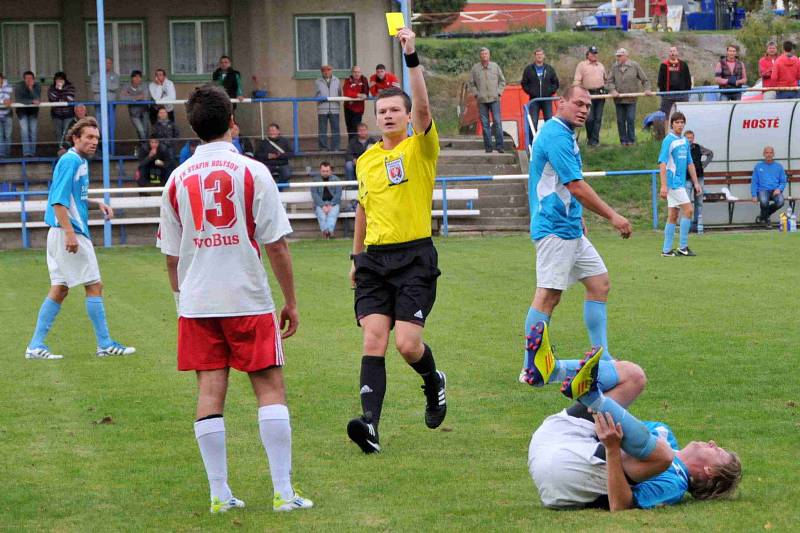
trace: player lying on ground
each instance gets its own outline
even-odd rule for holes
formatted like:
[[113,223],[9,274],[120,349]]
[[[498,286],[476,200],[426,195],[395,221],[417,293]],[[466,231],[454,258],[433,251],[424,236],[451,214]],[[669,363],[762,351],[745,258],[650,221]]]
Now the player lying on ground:
[[134,354],[136,348],[119,344],[110,337],[106,319],[99,268],[89,232],[88,211],[90,203],[99,208],[108,219],[113,218],[113,210],[101,201],[88,199],[89,173],[87,158],[94,156],[100,138],[97,121],[92,117],[87,117],[77,122],[66,135],[73,147],[59,158],[54,170],[45,213],[45,222],[50,227],[47,238],[47,262],[51,283],[48,294],[40,308],[34,333],[24,355],[28,359],[57,360],[64,356],[51,352],[45,343],[46,337],[70,289],[79,285],[84,285],[86,297],[86,309],[95,333],[97,344],[96,355],[100,357]]
[[[529,469],[544,507],[560,509],[601,507],[616,511],[634,508],[646,509],[679,503],[687,491],[698,500],[713,499],[733,494],[741,478],[741,464],[738,455],[717,446],[714,441],[703,442],[693,441],[681,449],[670,428],[661,422],[640,422],[626,409],[643,390],[646,379],[641,367],[631,362],[602,360],[602,347],[595,347],[576,368],[574,375],[563,382],[562,393],[578,402],[571,407],[547,418],[533,435],[529,449]],[[552,372],[561,362],[555,361],[547,337],[547,325],[539,322],[529,348],[534,367],[528,370],[533,385],[551,382]]]
[[[166,257],[169,279],[178,307],[178,370],[196,370],[198,389],[195,434],[209,481],[212,514],[246,505],[234,497],[228,484],[227,462],[223,411],[230,367],[248,373],[258,404],[257,414],[260,437],[267,456],[274,490],[273,511],[288,511],[311,508],[313,503],[296,493],[291,483],[292,437],[282,371],[283,358],[282,339],[295,334],[298,322],[291,258],[285,238],[292,230],[271,174],[263,164],[239,154],[231,141],[231,129],[234,125],[230,98],[221,87],[208,85],[193,90],[186,104],[189,123],[202,142],[193,155],[170,175],[162,196],[158,246]],[[286,303],[280,313],[280,327],[258,245],[263,244]]]

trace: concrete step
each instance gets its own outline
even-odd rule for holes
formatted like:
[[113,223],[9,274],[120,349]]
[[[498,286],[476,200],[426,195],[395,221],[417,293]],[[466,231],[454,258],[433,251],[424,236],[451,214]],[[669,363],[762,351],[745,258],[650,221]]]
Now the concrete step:
[[528,217],[528,206],[500,207],[488,207],[479,202],[476,206],[476,208],[480,209],[481,218],[511,217],[509,218]]
[[437,173],[441,176],[464,176],[508,174],[517,174],[521,172],[517,165],[505,164],[445,164],[437,166]]
[[481,196],[475,203],[476,208],[480,208],[483,214],[486,209],[505,208],[519,208],[524,209],[527,214],[528,202],[527,197],[518,195],[512,196],[501,196],[487,197]]
[[[484,149],[482,137],[474,136],[463,136],[461,137],[448,137],[440,138],[440,146],[442,149],[449,148],[460,150],[482,150]],[[510,145],[509,150],[512,148]]]
[[499,164],[516,165],[517,161],[515,154],[511,153],[497,154],[499,153],[487,153],[482,150],[455,150],[449,149],[440,151],[438,162],[439,167],[446,164],[489,164],[494,165]]

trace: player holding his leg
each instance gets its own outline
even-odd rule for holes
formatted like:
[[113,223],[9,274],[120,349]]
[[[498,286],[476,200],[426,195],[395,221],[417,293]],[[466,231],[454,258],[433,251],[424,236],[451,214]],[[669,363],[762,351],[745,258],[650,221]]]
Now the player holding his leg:
[[[423,340],[423,327],[435,301],[437,278],[439,274],[437,252],[431,239],[431,208],[439,146],[438,134],[432,118],[424,77],[415,49],[415,34],[406,27],[397,33],[409,70],[412,98],[398,88],[382,90],[375,103],[377,123],[383,139],[358,158],[359,202],[356,212],[350,279],[355,291],[355,313],[363,333],[360,392],[363,415],[350,421],[347,428],[348,436],[366,453],[380,452],[378,428],[386,386],[385,356],[390,332],[394,326],[396,347],[405,360],[422,378],[426,400],[425,421],[429,429],[439,427],[446,415],[446,375],[437,369],[431,349]],[[409,123],[414,129],[413,135],[408,135]]]
[[[223,412],[230,367],[248,374],[257,400],[259,433],[268,459],[274,489],[273,510],[282,511],[311,508],[314,503],[296,493],[291,482],[292,459],[291,430],[282,372],[284,361],[282,341],[295,333],[298,323],[291,258],[285,236],[292,231],[273,179],[265,165],[239,154],[231,142],[231,129],[234,124],[230,99],[221,87],[208,85],[193,90],[186,104],[189,123],[202,142],[193,156],[172,173],[162,196],[158,246],[166,256],[169,278],[178,306],[178,370],[196,370],[198,389],[195,432],[210,486],[212,514],[246,505],[234,496],[229,488]],[[258,246],[263,243],[273,271],[286,301],[278,320]]]
[[[631,362],[602,360],[602,347],[595,347],[578,366],[575,373],[562,384],[562,394],[579,401],[568,409],[547,418],[533,435],[529,449],[529,469],[544,507],[561,509],[601,507],[616,511],[634,508],[646,509],[679,503],[687,491],[696,499],[713,499],[733,494],[741,476],[741,464],[738,455],[717,446],[715,442],[691,442],[681,450],[671,429],[663,423],[638,421],[627,409],[644,388],[646,378],[641,368]],[[545,364],[552,356],[552,349],[540,333],[534,339],[532,376],[540,382],[553,382],[552,376],[546,369],[558,366]],[[544,323],[539,322],[536,329],[545,330]],[[611,380],[609,366],[614,366]]]
[[134,354],[135,348],[119,344],[110,337],[106,320],[102,291],[103,287],[97,261],[91,240],[88,223],[88,210],[90,202],[95,204],[108,219],[113,218],[113,210],[101,201],[88,199],[89,176],[87,158],[94,156],[99,140],[98,124],[93,117],[87,117],[77,122],[66,135],[74,146],[61,157],[55,167],[45,214],[45,221],[49,227],[47,242],[47,263],[51,281],[50,290],[40,308],[34,333],[25,353],[26,359],[56,360],[64,357],[51,352],[45,343],[46,337],[61,308],[62,303],[73,286],[84,285],[86,296],[86,310],[94,329],[97,343],[96,355],[100,357]]
[[[664,232],[664,242],[661,255],[665,257],[684,256],[696,256],[688,246],[688,237],[691,227],[693,215],[693,205],[686,191],[685,185],[687,170],[693,184],[696,195],[702,195],[702,191],[690,153],[690,143],[683,135],[686,119],[682,112],[676,112],[671,115],[670,120],[671,132],[664,138],[658,160],[661,184],[660,197],[668,201],[668,214]],[[680,212],[683,216],[680,221],[680,241],[678,250],[672,248],[677,219]]]
[[589,92],[578,86],[571,86],[562,93],[556,118],[548,121],[537,136],[532,149],[529,177],[529,204],[531,216],[530,233],[536,247],[536,291],[525,321],[526,346],[530,343],[532,328],[539,320],[548,323],[564,291],[577,280],[585,286],[584,319],[591,344],[603,347],[605,355],[610,358],[607,339],[607,317],[606,304],[610,287],[608,272],[602,259],[586,236],[582,216],[584,207],[607,219],[624,238],[630,237],[632,230],[629,221],[605,203],[582,178],[582,163],[575,129],[584,126],[591,103]]

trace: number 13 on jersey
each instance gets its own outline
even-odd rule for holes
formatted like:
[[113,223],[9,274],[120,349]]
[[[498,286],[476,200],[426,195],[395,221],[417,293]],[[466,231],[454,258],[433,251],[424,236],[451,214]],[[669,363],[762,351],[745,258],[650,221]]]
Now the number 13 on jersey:
[[223,170],[215,170],[202,179],[198,174],[191,175],[182,181],[188,193],[195,230],[200,231],[204,230],[204,221],[219,229],[231,228],[237,220],[235,203],[233,199],[235,192],[232,178],[229,173]]

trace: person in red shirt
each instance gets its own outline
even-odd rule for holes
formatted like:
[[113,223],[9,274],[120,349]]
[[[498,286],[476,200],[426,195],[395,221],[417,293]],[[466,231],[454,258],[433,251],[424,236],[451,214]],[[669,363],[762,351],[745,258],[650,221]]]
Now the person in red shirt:
[[667,0],[651,0],[650,7],[650,13],[652,17],[652,29],[655,31],[667,31]]
[[[776,79],[773,75],[773,71],[775,63],[778,57],[778,51],[777,44],[773,41],[771,41],[767,44],[766,53],[759,61],[759,71],[762,81],[762,87],[766,88],[777,87]],[[776,96],[774,91],[769,91],[764,93],[764,99],[775,99]]]
[[357,101],[344,102],[344,108],[346,128],[348,136],[348,142],[357,135],[357,127],[361,122],[365,107],[364,101],[369,93],[370,88],[368,79],[363,75],[360,66],[353,66],[351,70],[351,75],[344,81],[342,90],[343,96],[358,99]]
[[[772,75],[775,87],[797,87],[800,79],[800,60],[792,53],[795,45],[790,41],[784,41],[783,46],[784,54],[776,59]],[[777,90],[777,99],[792,99],[798,97],[798,90]]]
[[392,87],[400,88],[400,84],[398,78],[393,73],[386,71],[386,67],[382,64],[377,64],[375,73],[369,78],[370,92],[371,96],[377,96],[380,91],[387,88]]

